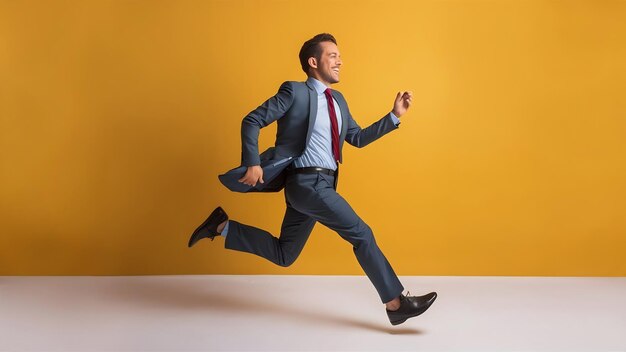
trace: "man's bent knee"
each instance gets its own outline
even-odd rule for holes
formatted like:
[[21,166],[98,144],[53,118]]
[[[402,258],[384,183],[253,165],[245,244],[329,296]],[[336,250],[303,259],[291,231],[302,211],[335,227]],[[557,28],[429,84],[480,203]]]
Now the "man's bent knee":
[[297,258],[297,254],[296,256],[290,255],[285,255],[283,256],[282,256],[277,264],[282,267],[288,267],[292,265],[296,260]]

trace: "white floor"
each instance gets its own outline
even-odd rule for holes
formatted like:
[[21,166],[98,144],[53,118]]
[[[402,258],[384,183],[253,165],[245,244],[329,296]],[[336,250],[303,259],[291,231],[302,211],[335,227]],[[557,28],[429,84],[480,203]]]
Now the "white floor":
[[429,311],[396,327],[391,326],[373,288],[365,277],[355,276],[152,276],[130,277],[9,277],[0,277],[0,350],[5,351],[256,351],[320,351],[324,350],[377,351],[457,350],[492,351],[528,350],[533,351],[626,351],[626,278],[421,277],[401,277],[405,287],[415,295],[437,290],[439,297]]

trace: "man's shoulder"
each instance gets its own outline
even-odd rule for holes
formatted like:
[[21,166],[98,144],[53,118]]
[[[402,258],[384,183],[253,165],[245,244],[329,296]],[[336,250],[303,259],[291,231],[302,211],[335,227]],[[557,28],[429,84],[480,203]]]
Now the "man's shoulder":
[[307,86],[306,81],[285,81],[280,85],[283,86],[290,86],[295,88],[296,87],[305,87]]
[[307,92],[309,88],[306,82],[296,81],[284,81],[281,85],[279,89],[279,91],[283,91],[291,95],[295,95],[298,96],[302,95],[306,95],[308,96]]

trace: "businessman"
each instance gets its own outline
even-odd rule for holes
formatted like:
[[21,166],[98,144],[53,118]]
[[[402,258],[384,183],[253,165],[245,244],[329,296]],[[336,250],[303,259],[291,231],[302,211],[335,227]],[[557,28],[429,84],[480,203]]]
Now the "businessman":
[[[372,230],[355,212],[348,203],[337,191],[339,165],[342,161],[342,148],[344,141],[359,148],[365,146],[397,128],[400,123],[399,118],[407,112],[412,102],[412,92],[399,92],[395,99],[392,111],[367,128],[361,128],[355,121],[342,94],[330,88],[332,84],[339,82],[342,61],[335,38],[331,34],[323,33],[315,36],[303,44],[299,54],[301,66],[308,79],[304,82],[287,81],[283,83],[276,94],[250,113],[243,119],[241,131],[242,145],[242,165],[220,176],[221,182],[231,190],[239,192],[275,192],[284,189],[286,209],[279,237],[275,237],[268,232],[230,219],[222,207],[217,207],[194,232],[189,240],[189,248],[202,238],[225,237],[225,248],[247,252],[263,257],[280,266],[290,266],[300,254],[314,226],[318,222],[333,230],[352,245],[356,258],[380,296],[391,324],[397,325],[426,311],[437,297],[435,292],[420,296],[403,295],[404,288],[376,242]],[[258,143],[259,130],[274,122],[278,122],[275,146],[259,154]]]

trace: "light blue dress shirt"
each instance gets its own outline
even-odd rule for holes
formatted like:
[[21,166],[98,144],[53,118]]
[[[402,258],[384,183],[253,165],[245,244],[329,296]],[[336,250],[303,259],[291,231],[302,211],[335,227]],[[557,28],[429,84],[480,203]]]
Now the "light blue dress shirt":
[[[314,126],[308,143],[302,156],[295,159],[294,164],[295,168],[310,167],[320,167],[333,170],[338,169],[332,153],[332,137],[330,120],[327,99],[324,92],[328,87],[320,81],[312,77],[308,77],[307,82],[313,85],[317,93],[317,113]],[[342,129],[342,115],[337,101],[333,98],[339,131]],[[391,112],[391,118],[396,125],[401,121]]]

